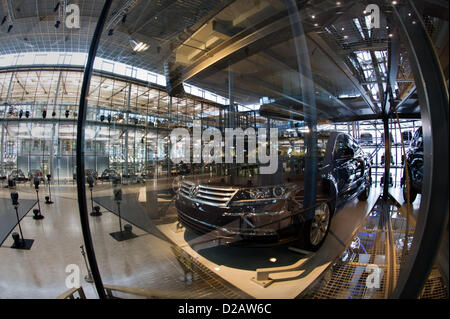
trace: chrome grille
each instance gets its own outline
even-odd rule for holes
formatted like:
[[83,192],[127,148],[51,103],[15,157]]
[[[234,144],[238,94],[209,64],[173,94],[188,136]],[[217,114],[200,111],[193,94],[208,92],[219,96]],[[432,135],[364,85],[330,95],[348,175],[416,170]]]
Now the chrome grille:
[[226,207],[235,194],[237,193],[238,189],[229,188],[223,187],[218,187],[206,185],[196,184],[192,182],[186,181],[182,181],[180,189],[180,194],[189,199],[200,203],[218,207]]

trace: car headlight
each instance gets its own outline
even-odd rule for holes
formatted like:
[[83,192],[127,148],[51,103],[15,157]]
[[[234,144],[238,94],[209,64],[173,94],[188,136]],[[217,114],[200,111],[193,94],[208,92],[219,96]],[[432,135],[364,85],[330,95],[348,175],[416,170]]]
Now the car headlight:
[[254,188],[256,189],[251,189],[248,191],[251,199],[262,199],[271,197],[272,194],[271,193],[269,189],[259,188]]
[[279,198],[283,197],[285,194],[285,188],[280,186],[275,186],[277,187],[269,187],[255,188],[247,189],[248,196],[252,199],[262,199]]
[[273,196],[278,198],[284,196],[285,192],[285,188],[280,186],[277,186],[272,189]]

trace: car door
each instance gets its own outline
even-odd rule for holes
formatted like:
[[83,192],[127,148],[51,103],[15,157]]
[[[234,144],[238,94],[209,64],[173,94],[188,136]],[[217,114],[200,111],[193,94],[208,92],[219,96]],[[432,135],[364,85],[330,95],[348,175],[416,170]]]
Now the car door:
[[354,160],[353,158],[354,166],[354,180],[352,188],[356,188],[360,186],[364,181],[365,183],[365,178],[366,162],[365,154],[361,148],[355,140],[351,138],[350,140],[351,146],[354,150]]
[[334,161],[333,159],[334,164],[335,176],[338,187],[338,192],[340,196],[350,191],[352,187],[355,177],[355,162],[353,157],[354,151],[350,144],[350,138],[345,134],[340,134],[336,140],[335,148],[333,153]]

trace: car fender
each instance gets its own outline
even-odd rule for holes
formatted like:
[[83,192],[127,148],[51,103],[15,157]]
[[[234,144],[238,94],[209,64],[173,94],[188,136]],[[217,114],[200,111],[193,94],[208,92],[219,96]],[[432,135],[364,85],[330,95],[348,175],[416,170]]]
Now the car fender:
[[322,191],[330,200],[330,206],[331,214],[333,215],[335,211],[338,194],[338,189],[337,182],[333,175],[331,174],[327,174],[326,176],[322,177],[322,182],[321,180],[322,187]]

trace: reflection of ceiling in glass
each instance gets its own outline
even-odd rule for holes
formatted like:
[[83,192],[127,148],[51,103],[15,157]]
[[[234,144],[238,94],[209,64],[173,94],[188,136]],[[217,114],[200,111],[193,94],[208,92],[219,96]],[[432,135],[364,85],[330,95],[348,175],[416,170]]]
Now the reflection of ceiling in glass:
[[[303,113],[302,98],[301,70],[305,67],[298,64],[297,57],[307,53],[310,57],[312,77],[319,115],[328,118],[375,113],[383,101],[383,93],[386,86],[386,50],[391,31],[382,12],[380,29],[369,29],[369,16],[364,12],[366,3],[361,1],[318,1],[298,2],[300,19],[306,35],[305,39],[308,52],[298,52],[298,39],[293,35],[289,17],[286,13],[286,2],[279,0],[246,0],[226,1],[204,0],[188,1],[161,0],[157,1],[114,1],[99,50],[96,69],[126,75],[165,86],[165,80],[162,75],[164,62],[173,59],[182,66],[186,77],[184,85],[188,93],[226,105],[230,96],[239,106],[239,110],[254,110],[262,97],[279,98],[294,97],[293,108]],[[63,22],[57,29],[54,25],[59,15],[53,11],[54,1],[37,1],[35,6],[25,6],[20,2],[15,2],[12,32],[3,34],[0,55],[22,52],[38,52],[33,57],[32,64],[66,64],[83,65],[92,33],[103,2],[99,0],[89,1],[78,1],[81,11],[81,30],[66,29]],[[402,53],[400,66],[401,84],[393,86],[400,91],[393,93],[402,98],[413,89],[414,84],[408,71],[407,60]],[[424,17],[431,33],[439,34],[439,19]],[[133,51],[130,41],[148,44],[148,50],[138,53]],[[15,64],[29,64],[31,57],[19,56]],[[29,29],[38,30],[39,36],[30,35]],[[5,14],[4,8],[0,7],[0,14]],[[4,61],[0,56],[0,65],[5,65]]]

